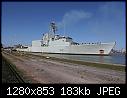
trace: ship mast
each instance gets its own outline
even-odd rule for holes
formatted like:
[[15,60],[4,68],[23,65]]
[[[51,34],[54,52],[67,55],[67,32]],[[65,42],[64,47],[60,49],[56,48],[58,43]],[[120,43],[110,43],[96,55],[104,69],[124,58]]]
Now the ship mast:
[[64,25],[64,37],[65,35],[66,30],[65,26],[65,22],[63,23]]
[[55,22],[51,22],[50,24],[50,28],[51,32],[53,35],[53,37],[55,37],[55,33],[57,30],[57,28]]

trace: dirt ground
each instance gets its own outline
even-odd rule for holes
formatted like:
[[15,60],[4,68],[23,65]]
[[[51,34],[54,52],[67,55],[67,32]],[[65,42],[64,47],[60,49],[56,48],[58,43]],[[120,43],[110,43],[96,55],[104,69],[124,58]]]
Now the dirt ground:
[[3,52],[3,56],[4,56],[9,59],[12,63],[16,65],[17,68],[23,72],[25,78],[28,78],[26,79],[32,82],[30,83],[41,83],[46,84],[55,83],[59,84],[58,83],[83,84],[102,84],[104,83],[109,84],[107,83],[114,84],[124,84],[125,82],[125,72],[113,70],[107,69],[105,69],[93,67],[83,65],[67,63],[56,61],[46,59],[31,57],[15,55],[10,54],[8,55],[4,53]]

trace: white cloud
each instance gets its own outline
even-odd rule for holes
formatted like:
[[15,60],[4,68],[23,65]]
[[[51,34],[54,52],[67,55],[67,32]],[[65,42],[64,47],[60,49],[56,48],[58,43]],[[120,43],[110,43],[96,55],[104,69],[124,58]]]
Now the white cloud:
[[61,22],[58,22],[58,27],[63,27],[65,23],[66,27],[67,26],[73,25],[84,19],[90,18],[92,15],[91,13],[85,12],[81,10],[72,10],[68,12],[64,14],[64,15]]

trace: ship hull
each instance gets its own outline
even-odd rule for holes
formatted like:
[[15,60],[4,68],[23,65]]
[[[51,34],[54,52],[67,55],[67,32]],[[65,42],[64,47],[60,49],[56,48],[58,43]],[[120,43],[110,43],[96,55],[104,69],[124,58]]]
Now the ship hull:
[[88,45],[90,44],[84,45],[76,45],[62,46],[63,45],[59,46],[61,45],[55,46],[47,46],[43,47],[45,46],[41,47],[28,47],[27,51],[30,52],[35,52],[50,53],[65,54],[89,54],[93,55],[91,54],[97,55],[99,54],[104,55],[108,55],[113,47],[114,47],[115,43],[116,42],[111,42],[113,43],[106,43],[98,44],[94,44]]

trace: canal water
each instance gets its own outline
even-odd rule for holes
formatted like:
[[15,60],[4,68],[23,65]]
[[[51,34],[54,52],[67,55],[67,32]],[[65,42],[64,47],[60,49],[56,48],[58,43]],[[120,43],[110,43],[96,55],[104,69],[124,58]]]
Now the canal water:
[[126,56],[124,55],[112,55],[106,56],[92,55],[73,55],[59,54],[45,54],[37,53],[35,54],[41,55],[53,57],[66,59],[75,60],[81,61],[96,62],[102,63],[117,64],[126,65],[126,60],[125,62],[126,58],[125,60]]

